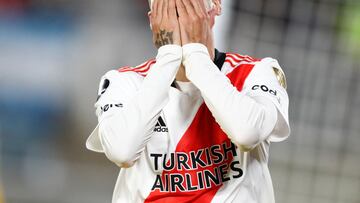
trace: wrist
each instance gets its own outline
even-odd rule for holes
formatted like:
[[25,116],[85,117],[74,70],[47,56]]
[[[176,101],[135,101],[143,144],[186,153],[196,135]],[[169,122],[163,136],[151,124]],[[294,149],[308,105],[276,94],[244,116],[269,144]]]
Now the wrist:
[[185,60],[189,59],[192,55],[196,54],[200,54],[206,56],[208,56],[210,59],[210,55],[207,48],[204,44],[198,43],[190,43],[182,46],[182,51],[183,59]]

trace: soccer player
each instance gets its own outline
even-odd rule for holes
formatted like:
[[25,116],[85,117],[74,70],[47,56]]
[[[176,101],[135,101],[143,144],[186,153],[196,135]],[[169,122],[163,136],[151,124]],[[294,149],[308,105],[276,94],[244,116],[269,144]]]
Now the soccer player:
[[277,61],[271,58],[257,59],[249,56],[232,53],[222,53],[214,48],[212,28],[216,18],[221,12],[221,0],[155,0],[150,2],[151,8],[149,15],[154,44],[158,49],[156,58],[134,67],[125,67],[107,72],[101,79],[97,101],[95,105],[98,118],[98,125],[87,140],[87,149],[105,153],[106,157],[121,168],[113,195],[113,203],[136,202],[205,202],[271,203],[275,202],[272,183],[268,167],[269,151],[270,143],[284,140],[289,136],[290,130],[288,120],[288,99],[284,74]]

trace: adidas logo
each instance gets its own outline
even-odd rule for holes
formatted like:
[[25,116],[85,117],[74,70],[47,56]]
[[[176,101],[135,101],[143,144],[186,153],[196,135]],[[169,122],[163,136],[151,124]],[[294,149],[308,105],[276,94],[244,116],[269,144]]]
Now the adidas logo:
[[162,117],[161,116],[159,117],[154,129],[154,132],[168,132],[168,129]]

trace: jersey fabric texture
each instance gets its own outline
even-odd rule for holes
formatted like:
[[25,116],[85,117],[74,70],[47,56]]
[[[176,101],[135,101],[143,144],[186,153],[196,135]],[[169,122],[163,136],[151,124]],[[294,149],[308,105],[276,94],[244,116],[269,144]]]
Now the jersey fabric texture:
[[[211,61],[206,47],[200,44],[189,44],[182,47],[175,45],[167,45],[160,48],[156,59],[150,60],[137,67],[124,67],[117,70],[111,70],[102,77],[98,91],[99,97],[95,105],[99,123],[88,139],[86,144],[88,149],[104,153],[107,157],[121,168],[113,194],[113,203],[134,202],[205,202],[275,203],[272,183],[268,165],[270,143],[284,141],[290,134],[288,118],[288,95],[277,79],[275,72],[283,73],[277,61],[271,58],[257,59],[239,54],[215,52],[215,61]],[[191,82],[173,82],[181,62],[186,66],[186,75]]]

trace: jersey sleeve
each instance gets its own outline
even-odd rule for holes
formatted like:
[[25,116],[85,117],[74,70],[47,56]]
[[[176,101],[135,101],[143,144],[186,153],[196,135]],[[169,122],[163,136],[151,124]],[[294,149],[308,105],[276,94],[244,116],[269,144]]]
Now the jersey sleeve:
[[249,96],[258,100],[265,101],[269,101],[276,106],[277,112],[277,121],[273,129],[268,136],[268,140],[274,142],[279,142],[285,140],[290,134],[290,129],[288,117],[289,98],[286,89],[286,82],[285,75],[279,64],[277,60],[270,58],[264,58],[255,66],[245,81],[243,89],[244,93]]
[[181,62],[181,47],[176,45],[165,45],[159,49],[155,64],[149,71],[146,77],[143,77],[134,72],[126,72],[110,71],[101,79],[99,90],[99,98],[95,105],[98,118],[98,125],[88,139],[87,144],[88,149],[100,152],[104,152],[108,159],[112,161],[120,167],[131,167],[136,161],[144,150],[147,143],[150,139],[155,125],[161,111],[167,103],[170,86],[174,79]]
[[129,102],[130,98],[134,97],[135,93],[139,87],[142,82],[143,78],[137,74],[132,72],[119,73],[119,72],[115,70],[111,70],[106,73],[101,79],[99,84],[97,101],[94,106],[96,110],[95,111],[98,121],[98,123],[96,127],[87,139],[86,144],[87,148],[95,152],[104,153],[104,148],[102,144],[100,139],[99,128],[99,124],[105,119],[112,116],[118,112],[119,108],[123,108],[125,103]]
[[[186,74],[190,81],[199,88],[206,104],[217,122],[223,131],[227,134],[229,138],[243,150],[247,151],[252,149],[260,143],[267,139],[272,135],[270,141],[280,141],[287,136],[286,129],[287,111],[285,112],[288,103],[285,89],[279,89],[279,94],[283,94],[281,104],[274,98],[261,92],[254,91],[250,91],[255,84],[266,84],[270,87],[276,87],[276,80],[272,80],[276,76],[270,72],[271,68],[266,69],[262,67],[270,67],[271,63],[266,60],[256,63],[256,67],[251,70],[249,79],[244,78],[237,76],[240,82],[247,80],[247,84],[240,90],[232,83],[228,77],[221,72],[211,60],[207,49],[203,44],[188,44],[183,46],[183,57],[186,70]],[[283,116],[282,120],[278,121],[278,110]]]

